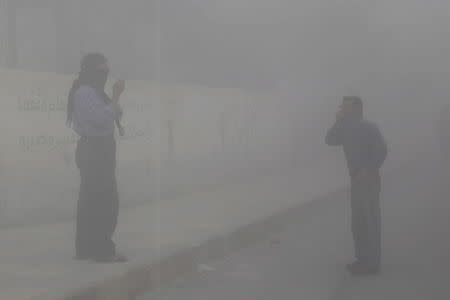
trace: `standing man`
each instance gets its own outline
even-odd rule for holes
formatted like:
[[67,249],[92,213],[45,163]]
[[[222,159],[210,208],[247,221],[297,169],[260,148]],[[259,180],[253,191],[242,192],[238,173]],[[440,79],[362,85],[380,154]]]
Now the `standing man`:
[[351,197],[352,227],[356,259],[354,263],[347,265],[347,270],[353,275],[363,275],[378,274],[380,270],[381,251],[380,194],[381,183],[379,170],[387,157],[387,147],[384,139],[376,125],[363,119],[363,103],[359,97],[349,96],[343,98],[343,102],[336,116],[336,121],[333,127],[328,130],[326,137],[326,143],[331,146],[343,146],[351,180]]
[[109,70],[107,59],[101,53],[92,53],[86,55],[82,60],[79,76],[74,82],[69,94],[67,110],[67,122],[80,137],[76,147],[76,163],[80,171],[80,189],[77,209],[76,240],[76,259],[89,259],[99,262],[122,262],[127,261],[125,257],[117,254],[115,245],[112,239],[117,223],[119,201],[115,174],[116,164],[116,142],[114,138],[115,123],[120,117],[122,112],[118,102],[124,89],[124,81],[118,81],[113,85],[112,99],[107,95],[104,90],[107,81]]

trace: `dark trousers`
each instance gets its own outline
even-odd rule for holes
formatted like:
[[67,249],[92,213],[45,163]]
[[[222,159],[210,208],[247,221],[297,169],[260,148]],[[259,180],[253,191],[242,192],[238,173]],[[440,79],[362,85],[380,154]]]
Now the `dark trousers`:
[[76,254],[78,257],[98,259],[106,258],[115,255],[115,245],[112,239],[117,224],[118,210],[118,196],[116,179],[115,175],[116,159],[116,143],[113,136],[109,137],[82,137],[78,142],[76,149],[76,163],[80,171],[80,185],[79,198],[77,207],[76,230]]
[[351,199],[352,229],[356,259],[361,262],[375,267],[379,266],[381,258],[381,230],[380,193],[381,183],[379,174],[373,174],[366,178],[353,178],[351,182]]

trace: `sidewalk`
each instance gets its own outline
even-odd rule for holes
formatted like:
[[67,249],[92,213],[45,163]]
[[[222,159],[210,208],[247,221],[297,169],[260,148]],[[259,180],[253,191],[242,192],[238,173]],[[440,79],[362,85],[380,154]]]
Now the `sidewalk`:
[[[127,288],[121,289],[121,278],[132,271],[158,262],[179,252],[202,244],[214,237],[223,236],[274,214],[303,203],[344,184],[346,177],[337,175],[343,170],[338,170],[325,172],[323,168],[316,168],[309,170],[301,170],[274,177],[264,177],[244,183],[221,187],[216,190],[163,201],[159,201],[122,212],[116,236],[118,248],[132,260],[128,264],[102,265],[72,260],[74,235],[72,222],[28,228],[13,228],[0,231],[1,248],[0,255],[0,291],[1,299],[16,300],[40,299],[45,300],[83,299],[69,296],[75,292],[84,289],[92,294],[89,299],[125,300],[132,296],[119,293],[128,293]],[[105,286],[105,292],[93,286]],[[148,280],[148,273],[145,278],[136,280]],[[171,273],[183,272],[177,269]],[[113,289],[106,291],[106,285]],[[162,285],[165,278],[160,277]]]

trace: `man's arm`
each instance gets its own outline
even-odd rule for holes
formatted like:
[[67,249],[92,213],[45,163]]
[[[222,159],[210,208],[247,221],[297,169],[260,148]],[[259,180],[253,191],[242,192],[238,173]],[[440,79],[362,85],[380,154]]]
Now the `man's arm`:
[[326,135],[325,141],[327,145],[332,146],[337,146],[342,145],[343,141],[342,125],[342,121],[339,120],[335,122],[335,123],[328,131]]
[[368,165],[369,170],[376,170],[380,169],[385,160],[387,156],[387,147],[386,142],[379,129],[377,126],[374,125],[369,128],[368,136],[369,134],[369,167]]

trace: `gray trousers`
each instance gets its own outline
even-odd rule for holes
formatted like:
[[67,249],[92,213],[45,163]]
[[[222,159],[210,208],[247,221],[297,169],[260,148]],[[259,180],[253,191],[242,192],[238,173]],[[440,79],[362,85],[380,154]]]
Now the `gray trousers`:
[[379,266],[381,258],[381,227],[380,196],[381,183],[379,174],[374,174],[365,179],[357,178],[352,178],[351,185],[351,197],[352,229],[356,259],[361,262],[375,267]]
[[79,169],[81,179],[79,197],[77,208],[76,239],[76,255],[81,258],[88,258],[99,259],[108,258],[115,255],[115,245],[112,239],[117,224],[119,199],[115,174],[116,158],[116,144],[113,136],[109,137],[82,137],[78,142],[76,150],[76,162]]

